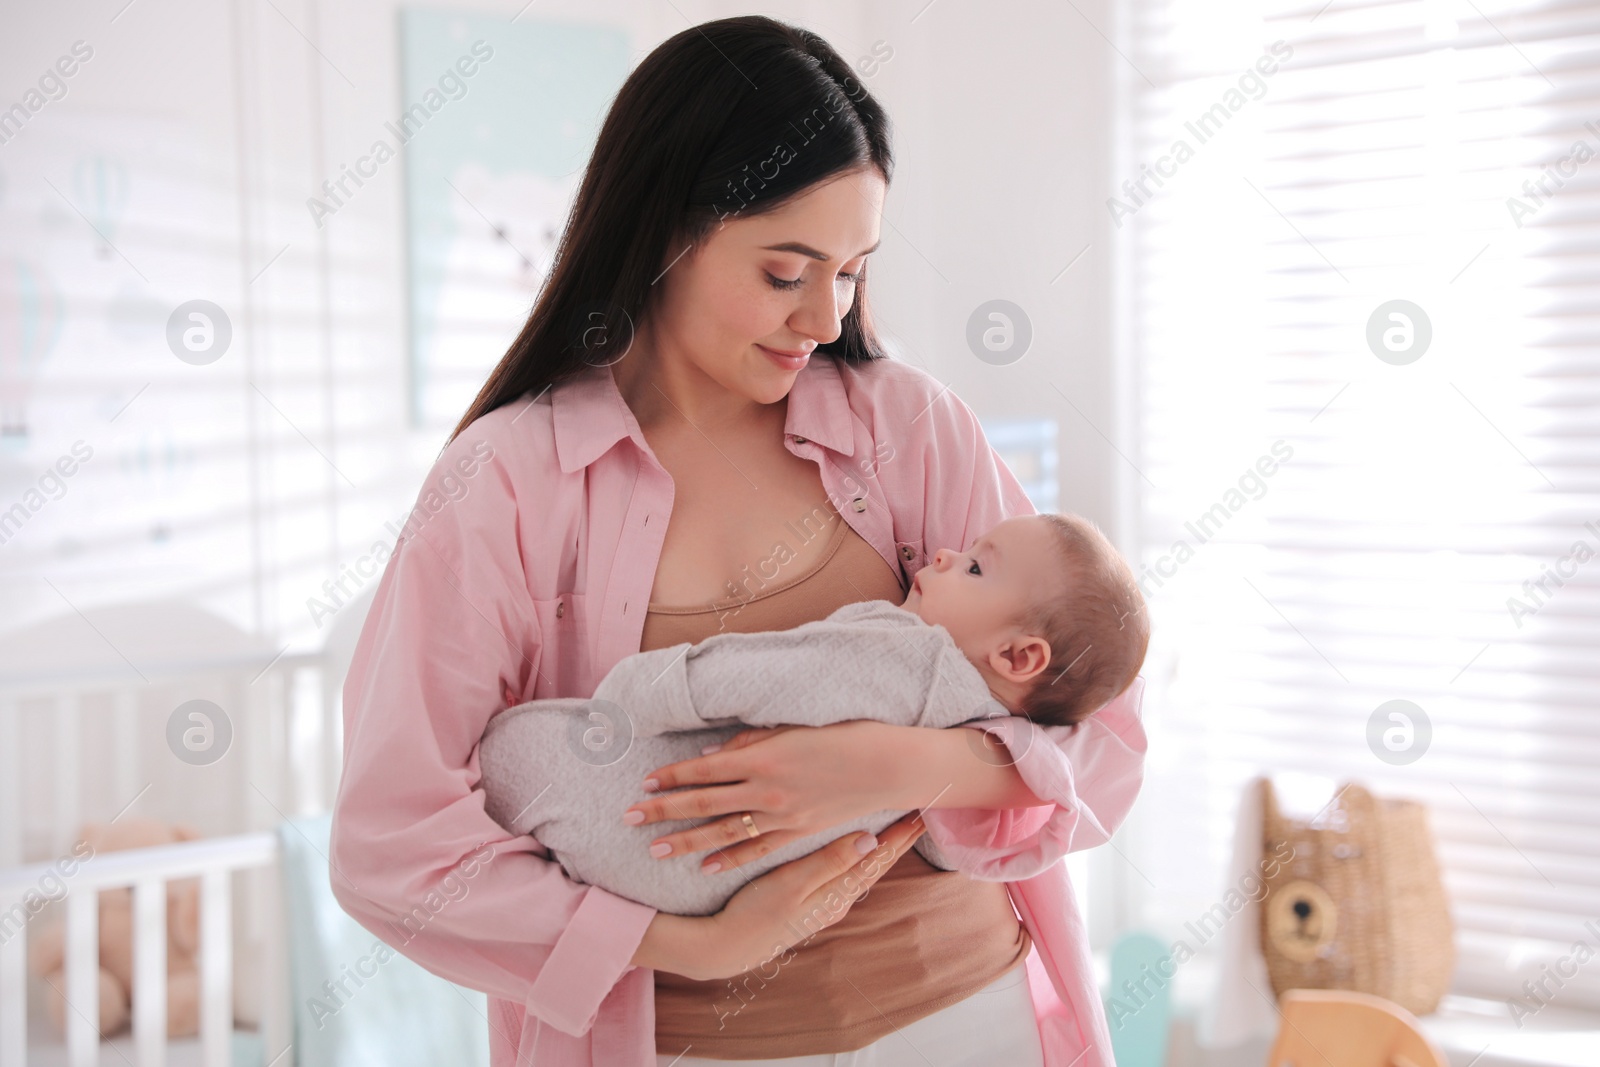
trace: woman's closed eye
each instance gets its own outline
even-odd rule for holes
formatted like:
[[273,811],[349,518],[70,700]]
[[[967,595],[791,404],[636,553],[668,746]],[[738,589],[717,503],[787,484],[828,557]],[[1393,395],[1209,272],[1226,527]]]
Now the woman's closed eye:
[[[788,291],[800,287],[804,281],[803,274],[800,278],[786,279],[777,277],[768,272],[766,276],[771,286],[776,289]],[[854,286],[859,284],[864,274],[859,271],[853,274],[843,273],[838,274],[837,281]]]

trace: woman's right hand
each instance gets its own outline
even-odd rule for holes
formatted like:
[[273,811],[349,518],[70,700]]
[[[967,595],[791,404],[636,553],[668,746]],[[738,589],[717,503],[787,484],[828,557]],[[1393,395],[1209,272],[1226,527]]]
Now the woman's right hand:
[[[701,981],[729,978],[751,970],[819,930],[840,921],[852,906],[904,853],[926,829],[919,812],[912,812],[890,826],[875,840],[869,833],[847,834],[812,853],[783,864],[754,879],[731,897],[720,912],[706,917],[680,916],[657,912],[633,958],[634,965],[663,970]],[[870,849],[864,856],[857,843],[865,841]]]

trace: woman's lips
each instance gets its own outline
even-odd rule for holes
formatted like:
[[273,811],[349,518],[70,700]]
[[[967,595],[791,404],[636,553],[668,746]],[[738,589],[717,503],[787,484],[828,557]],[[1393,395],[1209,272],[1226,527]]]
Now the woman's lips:
[[800,354],[782,352],[757,343],[756,347],[761,350],[770,358],[782,368],[788,370],[798,370],[805,366],[809,358],[809,352]]

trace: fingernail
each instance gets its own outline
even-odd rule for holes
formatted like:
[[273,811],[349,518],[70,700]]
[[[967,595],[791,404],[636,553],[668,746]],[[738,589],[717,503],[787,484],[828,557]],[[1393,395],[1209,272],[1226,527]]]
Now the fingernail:
[[705,864],[702,869],[704,873],[711,874],[721,870],[722,866],[721,861],[713,860]]
[[645,815],[642,811],[636,810],[628,810],[623,815],[623,820],[625,824],[632,825],[637,825],[644,822]]
[[719,742],[718,744],[711,744],[703,747],[701,751],[703,755],[708,755],[721,750],[722,746]]
[[877,841],[874,835],[869,834],[858,839],[856,845],[857,851],[863,855],[872,852],[877,846]]
[[659,790],[659,782],[656,778],[652,777],[646,779],[643,784],[643,791],[648,792],[653,792]]
[[651,845],[649,850],[651,855],[656,858],[660,858],[668,855],[671,851],[671,845],[667,842],[658,842]]

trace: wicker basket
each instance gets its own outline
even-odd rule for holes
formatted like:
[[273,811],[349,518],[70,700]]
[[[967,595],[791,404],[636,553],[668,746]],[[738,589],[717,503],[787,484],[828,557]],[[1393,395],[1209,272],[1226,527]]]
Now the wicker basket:
[[1261,944],[1275,995],[1294,988],[1354,990],[1383,997],[1420,1016],[1433,1011],[1449,985],[1455,961],[1453,927],[1423,804],[1415,801],[1376,798],[1358,783],[1344,783],[1331,804],[1309,822],[1286,818],[1278,806],[1270,778],[1256,779],[1262,802],[1264,855],[1280,855],[1284,843],[1294,849],[1290,860],[1272,865],[1261,909]]

